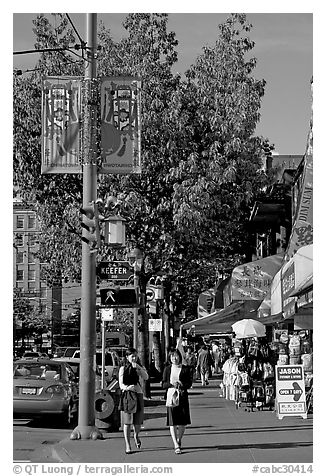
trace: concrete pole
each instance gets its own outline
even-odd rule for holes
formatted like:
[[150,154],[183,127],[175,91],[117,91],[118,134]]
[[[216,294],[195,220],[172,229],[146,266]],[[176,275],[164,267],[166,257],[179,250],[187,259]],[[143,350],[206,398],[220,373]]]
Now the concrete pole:
[[[88,243],[82,242],[82,278],[81,303],[80,350],[79,410],[78,417],[78,425],[71,434],[70,439],[80,440],[101,438],[102,434],[95,425],[95,377],[94,358],[96,347],[96,253],[91,253]],[[97,24],[97,14],[87,12],[86,17],[87,51],[85,66],[85,91],[86,101],[84,105],[84,127],[83,150],[84,155],[83,168],[83,206],[87,206],[91,202],[96,200],[97,190],[96,139],[96,105],[92,98],[93,81],[96,77]],[[83,228],[83,236],[87,237],[87,232]]]
[[[137,350],[138,350],[138,308],[134,308],[133,311],[133,348]],[[134,266],[134,286],[135,288],[137,293],[139,293],[139,279],[137,267],[137,261],[135,261]]]

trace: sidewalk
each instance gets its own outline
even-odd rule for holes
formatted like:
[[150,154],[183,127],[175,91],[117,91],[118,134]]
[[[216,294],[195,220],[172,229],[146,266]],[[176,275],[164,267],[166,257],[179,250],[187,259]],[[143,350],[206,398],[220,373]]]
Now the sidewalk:
[[122,431],[103,434],[104,440],[82,440],[76,441],[65,439],[55,445],[50,445],[34,451],[33,462],[72,462],[101,464],[108,463],[191,463],[313,463],[313,420],[310,414],[306,420],[299,417],[284,417],[282,421],[277,418],[275,412],[267,410],[247,412],[242,408],[236,410],[234,402],[219,397],[218,381],[216,377],[210,380],[210,385],[204,388],[197,382],[189,392],[192,424],[187,428],[183,440],[182,455],[175,455],[168,427],[166,425],[166,409],[162,398],[163,393],[157,384],[153,386],[152,400],[146,402],[144,427],[141,432],[142,449],[138,450],[133,447],[134,452],[126,456]]

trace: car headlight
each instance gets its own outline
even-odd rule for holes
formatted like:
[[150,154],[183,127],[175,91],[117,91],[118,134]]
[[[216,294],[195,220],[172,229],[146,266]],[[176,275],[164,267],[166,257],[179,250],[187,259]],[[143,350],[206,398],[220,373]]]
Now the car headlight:
[[66,389],[61,385],[52,385],[54,386],[49,386],[45,391],[45,393],[51,394],[55,396],[62,396],[66,398],[67,398],[68,394]]

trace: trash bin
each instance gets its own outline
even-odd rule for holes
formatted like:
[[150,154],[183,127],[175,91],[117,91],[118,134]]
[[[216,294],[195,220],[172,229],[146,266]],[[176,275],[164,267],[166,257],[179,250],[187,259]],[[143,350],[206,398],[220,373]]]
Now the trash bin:
[[115,379],[108,384],[107,388],[100,391],[95,394],[95,425],[100,429],[106,431],[118,431],[120,427],[121,422],[120,417],[120,412],[118,408],[120,396],[120,390],[118,385],[118,381]]

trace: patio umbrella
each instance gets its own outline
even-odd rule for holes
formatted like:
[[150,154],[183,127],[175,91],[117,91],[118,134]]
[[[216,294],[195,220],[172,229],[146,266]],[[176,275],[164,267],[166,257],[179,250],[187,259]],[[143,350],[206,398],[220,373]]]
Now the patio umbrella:
[[264,337],[266,334],[266,330],[265,325],[260,322],[253,319],[242,319],[242,320],[235,322],[232,326],[233,331],[236,333],[236,337],[239,338],[260,337]]

